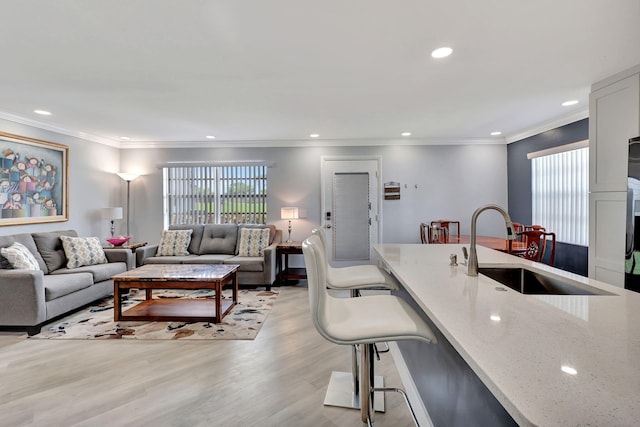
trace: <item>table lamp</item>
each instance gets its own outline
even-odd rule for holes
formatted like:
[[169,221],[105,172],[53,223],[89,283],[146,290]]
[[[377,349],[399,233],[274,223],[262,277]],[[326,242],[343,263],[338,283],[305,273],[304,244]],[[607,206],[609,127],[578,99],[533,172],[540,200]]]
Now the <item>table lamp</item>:
[[102,209],[102,218],[110,221],[111,225],[110,232],[112,237],[114,237],[115,231],[115,226],[114,221],[123,218],[123,207],[109,207]]
[[281,207],[281,219],[287,220],[289,221],[288,226],[288,238],[285,243],[292,243],[291,237],[291,233],[292,229],[291,220],[299,218],[299,209],[296,207]]

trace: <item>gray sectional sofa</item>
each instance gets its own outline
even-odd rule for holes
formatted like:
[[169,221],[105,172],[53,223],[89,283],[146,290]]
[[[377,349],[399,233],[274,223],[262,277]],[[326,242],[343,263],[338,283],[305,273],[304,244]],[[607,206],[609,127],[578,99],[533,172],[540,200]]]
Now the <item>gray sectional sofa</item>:
[[0,254],[0,328],[16,328],[25,329],[31,335],[37,334],[44,323],[113,293],[113,282],[110,277],[135,267],[135,255],[128,249],[104,249],[108,263],[92,265],[70,269],[66,267],[67,261],[60,237],[61,235],[77,237],[77,232],[71,229],[63,231],[28,233],[0,236],[0,248],[8,247],[16,241],[26,246],[35,258],[40,269],[36,270],[13,269],[7,260]]
[[[136,249],[137,265],[152,264],[172,264],[176,263],[191,264],[236,264],[240,265],[238,274],[239,285],[258,286],[265,286],[269,291],[276,278],[276,245],[282,241],[282,231],[271,225],[201,224],[197,225],[171,225],[168,230],[192,230],[191,238],[188,248],[188,255],[176,256],[157,256],[158,244],[149,245]],[[251,257],[237,255],[240,244],[241,228],[270,228],[269,245],[264,250],[264,256]]]

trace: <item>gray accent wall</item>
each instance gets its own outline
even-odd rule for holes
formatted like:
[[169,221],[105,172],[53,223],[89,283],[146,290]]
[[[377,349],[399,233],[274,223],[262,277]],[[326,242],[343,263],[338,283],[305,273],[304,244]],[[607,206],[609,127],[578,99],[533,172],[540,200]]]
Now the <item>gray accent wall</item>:
[[431,328],[437,339],[437,344],[429,344],[416,340],[397,341],[397,344],[409,372],[434,427],[501,426],[517,427],[517,424],[483,382],[405,289],[393,292],[412,306],[418,314]]
[[[532,219],[531,166],[531,162],[527,157],[527,153],[534,152],[583,140],[589,139],[588,126],[588,118],[535,135],[531,137],[509,144],[507,148],[508,170],[508,205],[510,215],[513,221],[531,225]],[[557,243],[555,266],[564,270],[570,271],[588,277],[588,248],[564,243]]]

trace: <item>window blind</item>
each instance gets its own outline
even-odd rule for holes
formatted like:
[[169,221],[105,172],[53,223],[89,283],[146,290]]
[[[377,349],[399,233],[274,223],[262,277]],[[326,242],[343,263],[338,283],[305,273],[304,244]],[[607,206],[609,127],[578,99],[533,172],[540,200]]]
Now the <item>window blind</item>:
[[532,158],[532,218],[533,224],[542,225],[549,231],[555,232],[557,241],[584,246],[588,246],[588,147]]
[[163,168],[164,218],[165,227],[174,224],[238,223],[265,224],[267,213],[266,195],[267,191],[267,165],[243,165],[241,166],[180,166]]

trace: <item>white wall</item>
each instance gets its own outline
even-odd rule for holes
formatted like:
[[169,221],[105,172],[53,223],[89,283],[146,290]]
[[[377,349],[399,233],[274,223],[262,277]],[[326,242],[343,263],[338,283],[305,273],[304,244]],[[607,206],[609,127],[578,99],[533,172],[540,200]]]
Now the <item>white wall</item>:
[[[419,242],[418,223],[440,219],[459,220],[462,234],[469,234],[471,215],[477,207],[493,202],[507,209],[507,174],[506,145],[459,145],[455,146],[418,146],[386,147],[383,152],[383,181],[399,181],[401,185],[401,199],[397,201],[383,201],[383,238],[385,242],[397,242],[406,243]],[[478,218],[478,232],[483,235],[504,236],[506,232],[502,218],[497,212],[485,212]]]
[[[478,206],[488,203],[496,203],[507,208],[507,145],[455,145],[451,146],[398,146],[279,148],[198,148],[172,149],[122,149],[122,171],[142,173],[141,177],[131,183],[131,233],[136,241],[158,242],[163,225],[162,216],[162,174],[157,164],[170,161],[242,160],[263,160],[277,164],[268,173],[268,222],[275,224],[286,233],[287,222],[279,219],[280,207],[293,205],[307,209],[307,218],[293,222],[293,240],[300,240],[307,236],[312,228],[320,223],[320,168],[322,156],[382,156],[382,182],[399,181],[402,186],[400,201],[383,201],[383,242],[415,243],[419,241],[418,226],[420,222],[446,218],[460,220],[463,234],[469,232],[471,215]],[[486,212],[479,218],[479,234],[504,236],[504,223],[496,212]]]
[[9,133],[67,145],[69,149],[69,221],[40,224],[5,226],[0,227],[0,235],[41,231],[49,231],[65,229],[76,229],[80,235],[105,238],[109,232],[109,224],[100,218],[100,208],[112,206],[119,206],[122,201],[121,187],[122,181],[114,173],[118,172],[120,156],[119,149],[92,142],[0,119],[0,130]]

